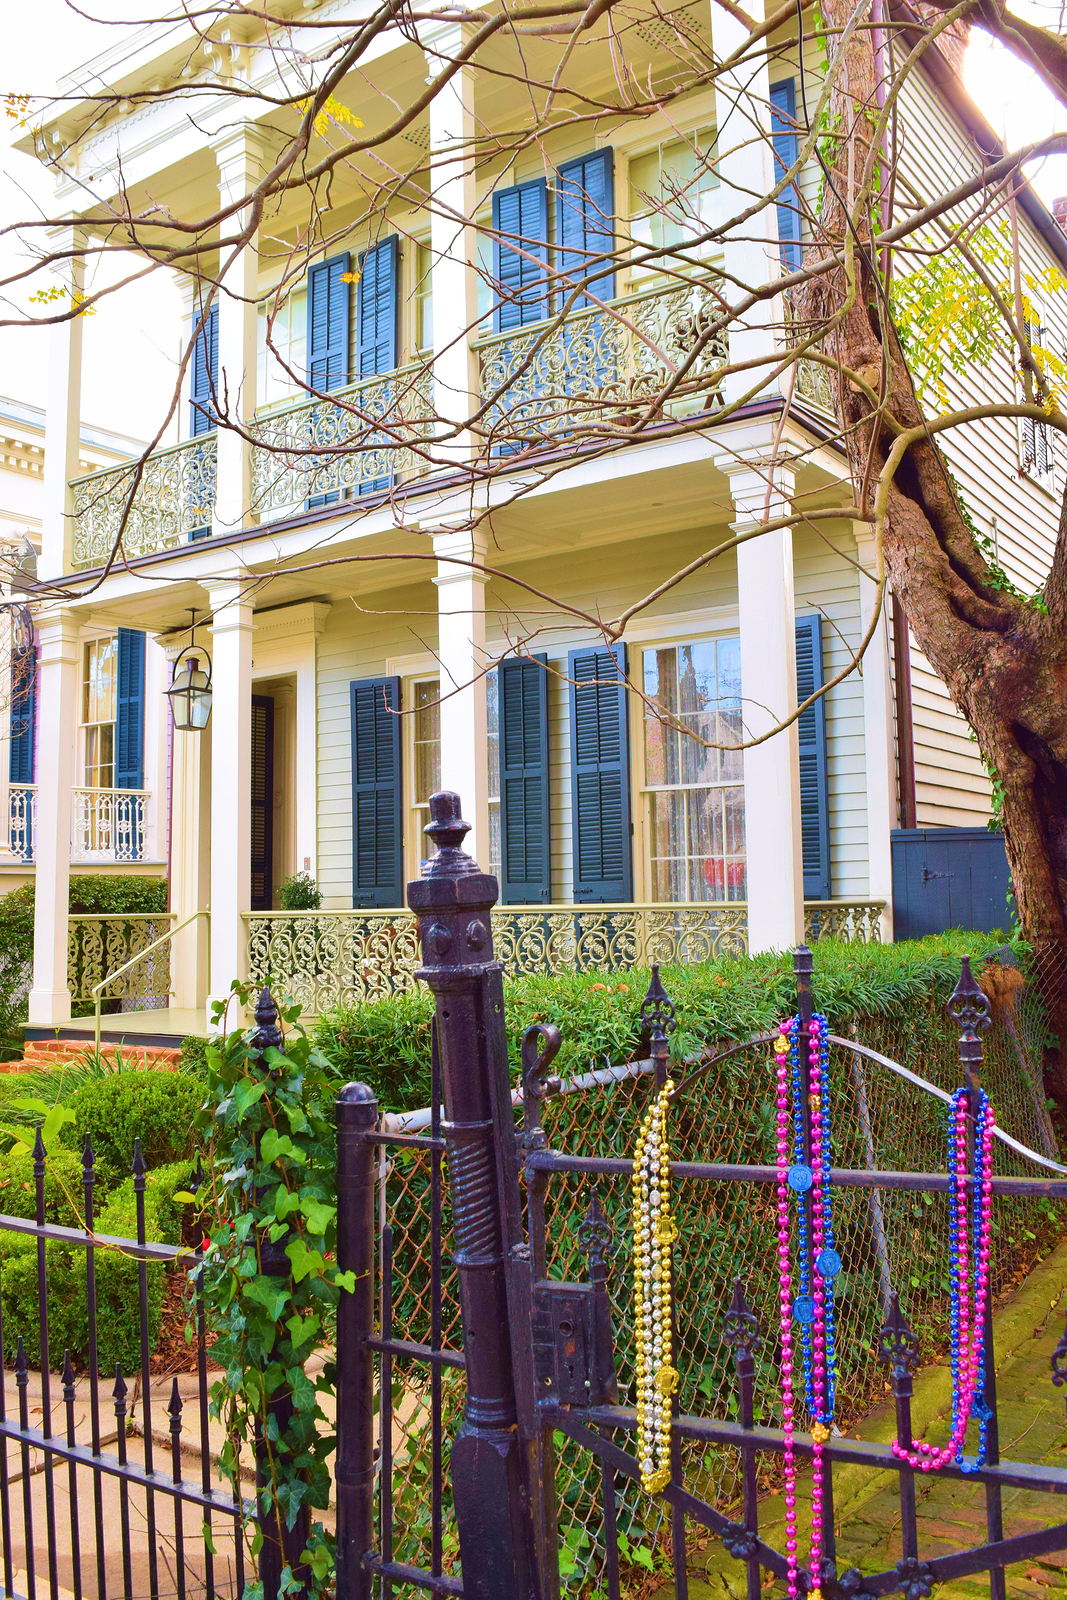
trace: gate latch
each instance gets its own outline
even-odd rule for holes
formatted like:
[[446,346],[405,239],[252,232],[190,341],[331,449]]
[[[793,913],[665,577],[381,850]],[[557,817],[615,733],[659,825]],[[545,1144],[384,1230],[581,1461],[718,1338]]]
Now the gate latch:
[[592,1284],[579,1284],[540,1280],[533,1286],[533,1353],[537,1398],[580,1408],[617,1402],[611,1337],[610,1310],[606,1295]]

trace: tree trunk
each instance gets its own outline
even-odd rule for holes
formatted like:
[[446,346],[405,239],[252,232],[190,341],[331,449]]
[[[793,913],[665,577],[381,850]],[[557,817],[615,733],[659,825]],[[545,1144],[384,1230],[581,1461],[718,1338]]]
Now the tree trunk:
[[[981,753],[1002,792],[1001,818],[1021,926],[1031,945],[1052,1028],[1062,1045],[1046,1059],[1047,1086],[1062,1110],[1067,1111],[1067,503],[1042,606],[993,587],[989,569],[960,509],[943,455],[929,436],[905,453],[890,492],[883,547],[890,586],[902,603],[919,646],[945,683],[954,702],[975,731]],[[847,307],[825,348],[883,398],[883,417],[857,383],[839,378],[837,401],[858,496],[865,489],[868,501],[895,440],[894,423],[908,429],[923,421],[913,383],[886,308],[881,279],[867,247],[866,207],[855,208],[855,294],[850,297],[846,270],[809,283],[797,306],[801,316],[816,326]],[[874,40],[863,29],[836,55],[831,68],[837,74],[829,126],[841,130],[832,159],[814,251],[844,249],[850,240],[843,201],[851,209],[872,158],[871,128],[877,105]],[[823,11],[830,38],[851,19],[851,0],[824,0]]]

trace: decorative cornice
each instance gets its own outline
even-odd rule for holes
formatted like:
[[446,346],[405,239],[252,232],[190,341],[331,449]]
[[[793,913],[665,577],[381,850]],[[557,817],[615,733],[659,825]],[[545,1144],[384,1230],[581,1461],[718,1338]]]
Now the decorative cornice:
[[311,634],[317,636],[322,632],[332,604],[324,602],[309,602],[253,614],[253,622],[256,642]]

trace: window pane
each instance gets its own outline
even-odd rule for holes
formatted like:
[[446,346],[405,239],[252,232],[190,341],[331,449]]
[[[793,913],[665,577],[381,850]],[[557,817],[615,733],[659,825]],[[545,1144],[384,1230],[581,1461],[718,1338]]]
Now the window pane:
[[436,681],[426,681],[415,684],[415,726],[414,730],[415,750],[415,803],[426,803],[430,795],[440,789],[440,718],[439,689]]
[[97,787],[110,788],[114,786],[114,724],[99,724],[86,729],[85,783],[87,787]]
[[115,718],[115,686],[117,651],[117,637],[90,641],[85,647],[84,676],[83,720],[86,724],[112,722]]
[[489,851],[489,872],[499,878],[501,871],[501,825],[499,800],[491,799],[489,803],[489,828],[490,832]]
[[[732,639],[702,641],[644,653],[644,687],[650,703],[645,718],[645,779],[649,794],[650,842],[653,899],[705,901],[743,898],[745,893],[744,812],[741,751],[715,747],[741,739],[739,641]],[[657,708],[679,720],[680,731],[664,727],[656,715]]]

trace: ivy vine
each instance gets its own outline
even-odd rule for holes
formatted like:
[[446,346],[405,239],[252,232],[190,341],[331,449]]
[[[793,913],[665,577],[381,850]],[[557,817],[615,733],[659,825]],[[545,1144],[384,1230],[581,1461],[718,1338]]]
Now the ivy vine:
[[[296,1528],[302,1515],[329,1505],[330,1469],[337,1439],[321,1403],[336,1392],[336,1365],[331,1358],[313,1378],[304,1368],[314,1350],[333,1344],[340,1291],[354,1287],[354,1275],[336,1269],[336,1145],[328,1064],[299,1024],[299,1006],[281,1007],[284,1048],[257,1049],[254,1031],[234,1031],[209,1043],[206,1053],[208,1096],[197,1122],[204,1147],[203,1181],[195,1194],[204,1229],[203,1292],[209,1323],[218,1335],[211,1354],[224,1370],[210,1392],[211,1414],[223,1424],[227,1441],[220,1455],[221,1470],[239,1496],[242,1451],[254,1439],[259,1463],[258,1515],[241,1532],[254,1559],[272,1530]],[[334,1541],[316,1521],[295,1564],[283,1561],[280,1594],[306,1587],[312,1595],[324,1595],[332,1586],[335,1567]],[[262,1583],[247,1583],[243,1600],[262,1600]],[[242,1007],[249,1001],[248,987],[235,982],[232,992]],[[214,1019],[221,1025],[225,1007],[219,1002]]]

